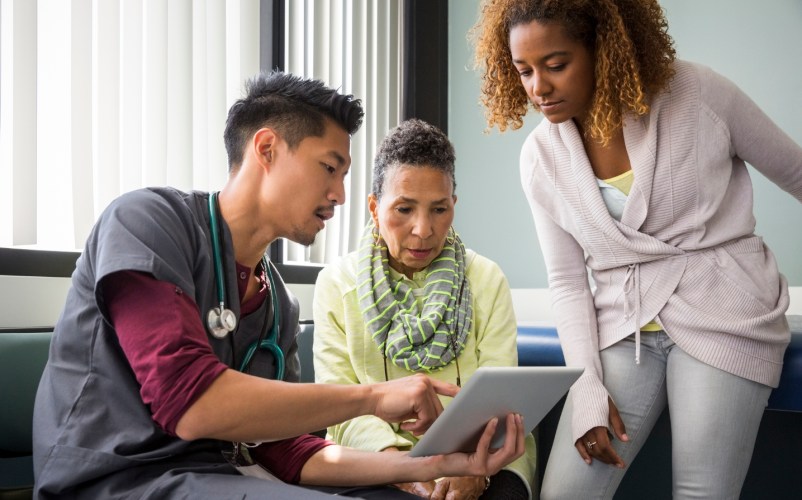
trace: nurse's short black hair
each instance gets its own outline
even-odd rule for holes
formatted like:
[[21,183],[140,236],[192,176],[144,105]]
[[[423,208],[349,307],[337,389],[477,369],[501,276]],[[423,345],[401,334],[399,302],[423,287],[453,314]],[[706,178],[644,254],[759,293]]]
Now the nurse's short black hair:
[[245,96],[234,103],[229,110],[224,135],[229,171],[237,169],[242,164],[245,145],[258,130],[264,127],[273,128],[287,143],[293,151],[303,139],[310,136],[322,137],[325,131],[325,120],[330,119],[352,136],[361,126],[364,113],[361,102],[352,95],[341,94],[318,80],[308,79],[278,71],[261,73],[245,82]]
[[377,199],[381,199],[385,182],[389,172],[402,165],[406,166],[427,167],[441,171],[451,178],[453,191],[456,191],[455,171],[455,153],[453,145],[444,132],[437,127],[419,119],[414,118],[402,122],[395,128],[391,130],[383,140],[378,149],[374,160],[372,190]]

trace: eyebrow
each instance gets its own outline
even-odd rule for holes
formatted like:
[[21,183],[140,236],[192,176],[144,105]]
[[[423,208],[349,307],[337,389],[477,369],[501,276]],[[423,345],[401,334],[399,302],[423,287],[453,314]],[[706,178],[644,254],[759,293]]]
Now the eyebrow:
[[333,157],[334,157],[339,166],[342,166],[346,164],[346,161],[344,157],[336,151],[334,150],[330,150],[327,154]]
[[[419,200],[410,198],[403,196],[399,196],[396,201],[407,203],[416,204],[420,203]],[[441,199],[433,201],[434,202],[430,203],[434,205],[447,203],[450,197],[446,197]]]
[[[555,51],[548,54],[539,59],[542,61],[546,61],[552,58],[560,56],[569,56],[571,52],[562,50],[563,51]],[[517,59],[513,59],[513,63],[518,64],[526,64],[526,61],[521,60]]]

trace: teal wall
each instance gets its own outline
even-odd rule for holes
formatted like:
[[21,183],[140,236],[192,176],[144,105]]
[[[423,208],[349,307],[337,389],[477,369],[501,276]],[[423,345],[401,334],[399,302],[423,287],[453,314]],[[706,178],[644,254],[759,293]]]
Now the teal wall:
[[[478,103],[479,81],[472,63],[472,55],[466,35],[478,14],[478,0],[449,0],[449,134],[457,150],[458,201],[455,226],[468,246],[501,264],[513,288],[539,288],[547,286],[547,278],[528,206],[519,184],[518,155],[525,136],[540,120],[540,115],[530,115],[522,130],[500,134],[496,129],[486,133],[483,112]],[[785,131],[802,145],[802,0],[766,0],[757,3],[752,0],[662,0],[679,57],[705,64],[733,80],[763,108]],[[757,231],[772,249],[791,286],[802,286],[802,205],[753,169]]]

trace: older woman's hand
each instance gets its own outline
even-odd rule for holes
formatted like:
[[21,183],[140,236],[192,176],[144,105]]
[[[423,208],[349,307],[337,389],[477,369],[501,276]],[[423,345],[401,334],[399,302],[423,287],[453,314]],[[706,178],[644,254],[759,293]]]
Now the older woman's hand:
[[432,492],[435,490],[436,482],[432,480],[433,481],[421,482],[396,483],[391,486],[393,486],[405,492],[427,499],[432,498]]
[[430,497],[431,500],[477,500],[482,494],[486,488],[487,483],[485,477],[467,476],[465,477],[450,477],[444,478],[438,481]]
[[[434,480],[429,481],[394,483],[392,486],[408,493],[424,498],[430,498],[433,491],[434,491],[436,484]],[[394,447],[388,447],[381,451],[386,452],[399,452],[398,448]]]

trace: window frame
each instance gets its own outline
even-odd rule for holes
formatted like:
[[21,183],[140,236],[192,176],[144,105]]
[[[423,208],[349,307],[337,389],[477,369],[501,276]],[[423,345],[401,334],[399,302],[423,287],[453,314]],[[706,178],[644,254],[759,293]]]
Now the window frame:
[[[402,43],[403,47],[402,76],[402,119],[419,118],[439,127],[447,134],[448,100],[448,0],[403,0],[403,10]],[[268,255],[287,284],[314,284],[318,274],[323,267],[319,264],[286,263],[284,259],[284,246],[282,238],[270,244]],[[262,27],[271,26],[272,57],[262,69],[284,69],[284,27],[283,2],[279,0],[261,0],[273,4],[272,24],[263,23]]]
[[[417,117],[437,126],[447,133],[448,91],[447,81],[448,53],[448,0],[404,0],[403,31],[403,66],[402,119]],[[47,277],[70,277],[82,252],[40,250],[9,247],[0,247],[0,275]],[[260,0],[260,70],[284,69],[284,25],[285,9],[283,0]],[[270,244],[268,254],[286,283],[295,284],[313,284],[323,266],[316,264],[289,264],[284,262],[283,240],[279,239]],[[425,92],[416,92],[419,88],[428,90]]]
[[39,277],[70,277],[74,271],[76,262],[82,253],[78,252],[41,250],[4,247],[0,247],[0,275]]

